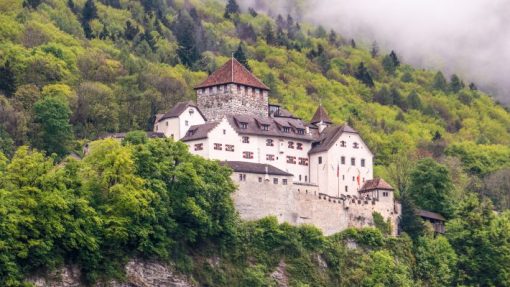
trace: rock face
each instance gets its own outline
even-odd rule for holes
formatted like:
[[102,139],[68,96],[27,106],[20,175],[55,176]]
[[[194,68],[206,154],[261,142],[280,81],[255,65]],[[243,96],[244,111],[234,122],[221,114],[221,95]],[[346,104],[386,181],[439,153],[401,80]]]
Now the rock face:
[[[132,260],[125,266],[126,274],[126,282],[121,282],[113,281],[105,283],[100,283],[96,284],[97,287],[101,286],[120,287],[197,287],[187,277],[177,273],[171,266],[164,265],[160,263],[137,260]],[[80,281],[80,273],[79,268],[67,266],[45,277],[35,277],[27,279],[36,287],[77,287],[84,286]]]
[[285,263],[282,259],[275,271],[270,274],[270,277],[276,282],[278,287],[288,287],[288,278],[286,272],[286,265]]

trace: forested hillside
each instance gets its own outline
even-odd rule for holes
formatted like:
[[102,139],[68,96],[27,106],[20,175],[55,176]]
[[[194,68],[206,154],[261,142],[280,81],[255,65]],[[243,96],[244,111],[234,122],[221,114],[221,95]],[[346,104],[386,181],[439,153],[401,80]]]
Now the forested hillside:
[[[400,61],[397,52],[380,48],[374,43],[362,43],[301,21],[299,11],[307,1],[289,1],[294,9],[287,15],[261,13],[272,9],[268,1],[258,1],[260,5],[241,12],[235,1],[204,0],[176,1],[140,0],[0,0],[0,285],[17,286],[25,275],[43,268],[53,268],[65,262],[77,262],[85,271],[87,282],[118,275],[119,267],[131,255],[171,260],[209,286],[229,286],[247,277],[243,286],[267,286],[267,274],[283,256],[292,263],[293,286],[372,286],[378,281],[387,286],[440,286],[451,285],[510,286],[510,215],[506,209],[510,208],[510,112],[470,83],[465,83],[456,75],[445,75],[437,71],[416,69]],[[397,188],[406,211],[415,206],[444,214],[449,220],[447,237],[433,238],[411,212],[403,213],[404,229],[411,237],[385,238],[383,221],[380,230],[349,231],[331,238],[322,237],[315,229],[280,226],[270,219],[244,225],[238,223],[227,195],[234,190],[225,170],[187,154],[180,145],[162,140],[148,141],[139,135],[123,145],[103,141],[95,153],[79,161],[65,159],[71,153],[82,156],[82,145],[105,133],[151,129],[156,114],[167,110],[180,100],[194,99],[193,87],[233,54],[271,88],[271,102],[280,104],[303,119],[310,119],[320,101],[336,123],[347,122],[360,132],[376,156],[376,175],[382,176]],[[220,272],[187,253],[196,247],[208,256],[217,246],[226,261]],[[164,181],[169,174],[194,182],[188,188]],[[311,259],[321,253],[330,268],[324,275]],[[165,173],[164,168],[175,157],[183,157],[183,165]],[[348,237],[360,241],[361,249],[347,250],[344,245]],[[196,198],[202,189],[210,189],[209,199]],[[233,250],[223,249],[234,241]],[[270,254],[279,249],[276,260]]]

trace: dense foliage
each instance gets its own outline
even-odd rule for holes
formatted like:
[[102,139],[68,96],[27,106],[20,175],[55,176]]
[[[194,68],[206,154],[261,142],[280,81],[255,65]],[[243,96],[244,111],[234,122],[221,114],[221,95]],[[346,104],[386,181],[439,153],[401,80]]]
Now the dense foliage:
[[[121,0],[0,0],[0,285],[17,286],[33,270],[52,269],[66,262],[80,265],[89,283],[103,277],[119,277],[122,264],[130,256],[152,257],[172,261],[206,286],[272,286],[269,274],[284,259],[293,286],[434,286],[457,285],[509,286],[510,203],[510,113],[471,83],[467,86],[459,76],[414,68],[400,61],[397,51],[385,51],[376,44],[361,43],[300,21],[309,1],[289,0],[289,16],[262,13],[272,9],[270,1],[255,1],[257,5],[244,14],[235,0],[147,1]],[[327,238],[311,227],[293,227],[267,219],[251,223],[238,223],[229,195],[234,189],[227,170],[214,163],[189,155],[183,145],[164,140],[149,140],[140,132],[131,133],[123,142],[101,141],[90,144],[91,153],[79,160],[84,143],[104,133],[151,129],[156,113],[165,112],[178,101],[193,99],[193,87],[233,54],[271,88],[270,101],[281,104],[298,116],[309,119],[320,101],[335,122],[348,122],[360,132],[376,156],[375,174],[386,178],[396,189],[403,203],[402,228],[412,237],[386,238],[390,230],[383,217],[373,214],[377,229],[352,230]],[[432,237],[430,230],[414,213],[415,207],[440,212],[449,219],[446,237]],[[222,259],[219,267],[210,266],[202,259],[212,254]],[[356,241],[358,248],[345,247]]]

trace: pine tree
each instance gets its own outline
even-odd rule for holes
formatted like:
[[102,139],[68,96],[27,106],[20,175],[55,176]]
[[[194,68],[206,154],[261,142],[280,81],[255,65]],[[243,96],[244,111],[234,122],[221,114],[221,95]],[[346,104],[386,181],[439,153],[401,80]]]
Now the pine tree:
[[432,86],[432,88],[436,90],[440,90],[444,92],[445,92],[447,91],[447,87],[448,85],[446,80],[443,74],[440,71],[435,74]]
[[357,71],[356,71],[354,76],[360,81],[369,87],[374,87],[374,83],[372,78],[369,73],[363,62],[361,62],[358,66]]
[[9,96],[13,95],[16,90],[16,79],[9,60],[7,60],[3,66],[0,66],[0,90],[4,92],[6,96],[11,97]]
[[75,4],[73,0],[68,0],[67,4],[69,8],[73,13],[77,13],[77,10]]
[[380,90],[375,93],[373,100],[376,102],[382,105],[391,105],[393,104],[393,100],[391,95],[389,91],[386,86],[382,86]]
[[177,40],[179,47],[177,53],[181,62],[188,67],[192,67],[199,58],[200,56],[197,46],[196,39],[195,37],[197,32],[193,20],[189,14],[185,11],[181,11],[178,15],[175,23],[173,26],[173,32]]
[[375,40],[372,44],[371,55],[373,58],[377,57],[379,53],[379,49],[378,45],[376,41]]
[[332,45],[336,46],[337,44],[338,38],[336,32],[334,30],[330,30],[329,36],[328,38],[328,42]]
[[393,60],[390,55],[385,55],[382,61],[383,69],[390,75],[394,75],[396,70],[396,67]]
[[240,9],[238,4],[237,4],[236,0],[228,0],[228,2],[225,9],[224,18],[230,19],[232,14],[236,14],[240,13]]
[[422,103],[420,98],[418,94],[414,91],[409,94],[408,99],[407,98],[409,108],[417,110],[421,110],[422,108]]
[[391,58],[395,67],[398,67],[400,64],[400,62],[395,52],[392,50],[389,55]]
[[441,133],[438,131],[436,131],[432,139],[432,141],[437,141],[441,139],[442,137]]
[[356,43],[354,39],[351,39],[351,46],[352,48],[356,48]]
[[275,37],[273,29],[270,23],[268,22],[264,25],[263,33],[265,36],[266,43],[269,45],[271,45],[275,44]]
[[475,83],[471,82],[469,85],[469,89],[472,91],[477,91],[478,89]]
[[24,8],[28,7],[34,9],[35,9],[41,4],[42,0],[26,0],[23,2],[23,6]]
[[139,32],[138,28],[132,25],[131,21],[127,19],[126,24],[126,25],[124,33],[125,38],[130,41],[134,39]]
[[94,0],[87,0],[87,2],[86,2],[82,12],[82,20],[83,22],[87,22],[98,17],[97,10]]
[[407,233],[411,238],[416,239],[420,236],[425,232],[425,226],[422,219],[417,216],[416,212],[417,208],[415,204],[411,198],[407,194],[403,194],[401,197],[402,214],[400,224],[402,231]]
[[287,28],[286,25],[286,23],[283,17],[279,14],[277,17],[276,22],[276,24],[279,29],[281,28],[283,30]]
[[251,69],[248,63],[248,60],[245,53],[243,48],[244,44],[241,42],[238,46],[238,47],[234,54],[234,58],[238,60],[244,66],[249,70],[251,71]]
[[456,74],[453,74],[451,77],[450,81],[449,90],[454,93],[455,93],[459,92],[463,87],[464,89],[464,84]]

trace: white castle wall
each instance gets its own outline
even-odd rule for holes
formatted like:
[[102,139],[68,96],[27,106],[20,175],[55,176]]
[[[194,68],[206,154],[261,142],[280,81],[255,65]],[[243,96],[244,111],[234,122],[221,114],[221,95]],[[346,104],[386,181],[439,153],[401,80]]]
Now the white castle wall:
[[[246,181],[239,181],[239,173],[235,172],[232,176],[233,180],[238,184],[238,189],[233,195],[235,206],[243,220],[254,220],[269,216],[275,216],[281,222],[287,222],[294,225],[305,224],[311,224],[321,229],[325,235],[330,235],[352,227],[362,227],[373,226],[372,212],[377,211],[386,219],[390,219],[392,226],[393,235],[396,235],[398,220],[400,213],[400,205],[394,202],[392,193],[388,198],[376,200],[372,199],[368,200],[350,197],[344,200],[318,193],[312,188],[290,184],[286,185],[281,185],[282,176],[268,176],[268,180],[260,183],[258,178],[265,175],[246,174]],[[272,183],[275,177],[279,178],[278,184]],[[310,189],[308,193],[304,191]]]

